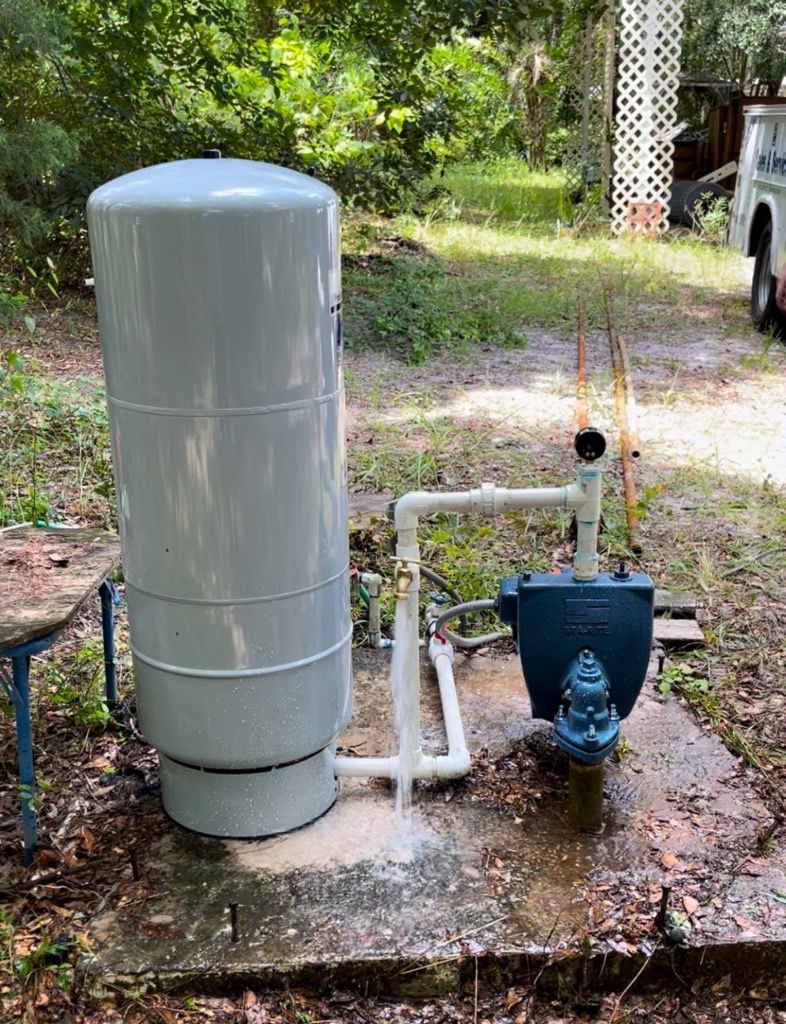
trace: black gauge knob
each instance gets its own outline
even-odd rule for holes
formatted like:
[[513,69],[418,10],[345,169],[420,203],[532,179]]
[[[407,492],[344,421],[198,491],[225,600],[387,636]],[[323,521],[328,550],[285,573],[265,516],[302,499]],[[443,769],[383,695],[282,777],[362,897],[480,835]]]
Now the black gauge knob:
[[603,455],[606,449],[606,441],[604,435],[596,428],[588,426],[578,431],[574,439],[574,446],[577,453],[582,460],[590,462],[595,461]]

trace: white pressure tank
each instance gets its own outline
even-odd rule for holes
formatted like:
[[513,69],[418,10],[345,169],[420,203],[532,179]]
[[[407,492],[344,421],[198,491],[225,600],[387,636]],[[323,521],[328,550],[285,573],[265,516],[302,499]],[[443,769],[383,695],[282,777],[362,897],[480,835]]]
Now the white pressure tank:
[[144,735],[160,754],[163,803],[171,817],[189,828],[212,835],[245,837],[273,834],[302,825],[329,809],[336,796],[333,762],[336,738],[351,712],[351,634],[341,352],[338,208],[334,191],[307,175],[255,161],[200,158],[168,163],[129,173],[98,188],[88,200],[88,220],[104,364],[139,720]]

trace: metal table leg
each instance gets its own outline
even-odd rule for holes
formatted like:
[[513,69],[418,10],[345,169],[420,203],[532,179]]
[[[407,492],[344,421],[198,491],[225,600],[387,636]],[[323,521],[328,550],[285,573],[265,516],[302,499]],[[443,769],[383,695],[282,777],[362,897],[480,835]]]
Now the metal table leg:
[[32,861],[37,839],[35,801],[35,785],[30,707],[29,680],[29,657],[21,655],[12,658],[13,686],[13,701],[15,710],[17,750],[24,858],[25,865],[29,865]]
[[24,862],[31,865],[37,842],[35,799],[35,782],[30,704],[29,671],[30,657],[49,647],[60,635],[61,629],[48,635],[11,648],[0,650],[0,658],[9,658],[12,666],[12,675],[10,680],[0,666],[0,684],[14,705],[16,729],[17,757],[19,777]]
[[118,702],[117,695],[114,637],[113,633],[114,627],[113,604],[117,603],[116,591],[111,581],[107,579],[101,584],[99,591],[101,602],[102,627],[105,671],[105,690],[107,705],[110,712],[115,710]]

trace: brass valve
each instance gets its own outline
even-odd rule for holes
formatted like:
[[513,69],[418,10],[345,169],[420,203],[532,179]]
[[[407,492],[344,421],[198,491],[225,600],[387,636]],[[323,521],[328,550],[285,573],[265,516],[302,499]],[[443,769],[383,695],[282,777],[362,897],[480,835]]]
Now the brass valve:
[[407,599],[408,595],[408,590],[414,575],[411,565],[419,565],[420,563],[416,560],[396,556],[394,559],[397,563],[395,582],[395,595],[397,600]]

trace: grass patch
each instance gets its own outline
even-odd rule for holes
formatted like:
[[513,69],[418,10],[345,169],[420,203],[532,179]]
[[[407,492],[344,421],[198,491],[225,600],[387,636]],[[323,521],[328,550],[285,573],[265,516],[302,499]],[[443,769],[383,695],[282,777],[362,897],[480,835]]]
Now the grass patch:
[[557,173],[533,173],[517,160],[505,160],[491,166],[473,165],[452,169],[438,180],[439,197],[422,216],[402,215],[389,222],[349,218],[344,227],[346,336],[349,347],[381,350],[418,364],[446,352],[460,352],[477,343],[522,346],[529,331],[540,329],[573,330],[578,296],[584,296],[589,327],[605,327],[604,288],[613,292],[620,330],[642,333],[711,325],[731,330],[747,324],[747,306],[732,294],[738,287],[740,259],[724,248],[708,245],[697,238],[669,236],[660,240],[612,239],[604,228],[584,236],[570,229],[571,208],[564,195],[564,183]]
[[409,256],[368,258],[345,262],[344,277],[347,297],[345,306],[346,332],[349,347],[358,349],[369,348],[396,354],[410,364],[422,364],[433,355],[447,349],[454,355],[471,344],[485,342],[506,347],[524,347],[526,340],[515,331],[521,320],[521,311],[512,302],[498,303],[487,293],[484,280],[467,276],[446,265],[442,259],[425,251]]
[[26,363],[14,352],[5,352],[0,370],[0,525],[22,522],[54,522],[73,519],[94,524],[108,525],[113,522],[113,489],[108,425],[103,387],[86,378],[79,378],[67,384],[48,377],[37,370],[33,361]]

